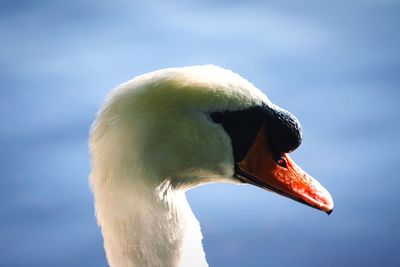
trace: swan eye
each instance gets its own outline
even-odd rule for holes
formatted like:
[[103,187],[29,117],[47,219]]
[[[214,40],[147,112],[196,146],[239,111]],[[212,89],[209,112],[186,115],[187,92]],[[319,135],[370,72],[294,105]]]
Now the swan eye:
[[276,163],[280,166],[284,168],[287,168],[287,163],[284,157],[279,157],[276,161]]

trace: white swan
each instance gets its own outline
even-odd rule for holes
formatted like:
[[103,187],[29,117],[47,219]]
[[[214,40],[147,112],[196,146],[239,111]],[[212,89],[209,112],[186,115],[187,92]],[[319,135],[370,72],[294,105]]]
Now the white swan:
[[112,267],[141,266],[182,266],[186,267],[207,266],[201,241],[202,237],[199,224],[192,212],[185,196],[185,191],[198,185],[214,182],[249,183],[273,191],[329,213],[333,208],[332,198],[322,186],[298,167],[287,154],[301,143],[301,126],[293,115],[271,103],[263,93],[246,80],[233,72],[214,66],[195,66],[190,67],[165,69],[139,76],[121,85],[112,91],[99,112],[91,130],[90,147],[92,162],[90,181],[94,194],[97,219],[102,231],[107,258]]

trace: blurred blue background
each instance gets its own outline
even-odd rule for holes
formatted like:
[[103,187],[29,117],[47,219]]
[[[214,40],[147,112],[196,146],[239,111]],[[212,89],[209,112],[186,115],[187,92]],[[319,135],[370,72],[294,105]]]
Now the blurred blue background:
[[300,204],[254,187],[217,184],[197,188],[188,193],[189,202],[202,225],[205,249],[210,266],[400,266],[399,253],[400,231],[399,159],[400,110],[399,106],[400,64],[400,2],[387,0],[351,1],[104,1],[75,0],[19,1],[1,0],[0,5],[0,133],[1,159],[0,200],[0,266],[106,266],[101,235],[95,222],[91,194],[88,186],[89,160],[87,148],[88,129],[101,102],[110,89],[136,75],[166,67],[213,63],[234,70],[251,81],[268,95],[272,101],[294,113],[302,123],[305,135],[303,145],[292,155],[297,162],[329,189],[335,200],[335,211],[329,216]]

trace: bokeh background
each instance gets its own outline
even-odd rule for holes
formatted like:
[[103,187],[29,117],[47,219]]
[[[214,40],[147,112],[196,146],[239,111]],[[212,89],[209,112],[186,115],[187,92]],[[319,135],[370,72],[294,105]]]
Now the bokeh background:
[[91,193],[88,186],[89,160],[87,148],[88,129],[103,98],[110,89],[136,75],[166,67],[213,63],[234,70],[251,81],[268,95],[272,101],[294,113],[302,123],[305,134],[303,144],[293,155],[295,160],[329,189],[335,200],[335,212],[330,216],[289,200],[253,187],[218,184],[204,186],[188,192],[188,199],[202,226],[206,254],[210,267],[259,266],[400,266],[399,254],[400,232],[399,158],[400,110],[399,106],[400,64],[400,1],[380,0],[327,1],[133,1],[45,0],[41,1],[1,0],[0,5],[0,147],[0,266],[106,266],[101,235],[95,221]]

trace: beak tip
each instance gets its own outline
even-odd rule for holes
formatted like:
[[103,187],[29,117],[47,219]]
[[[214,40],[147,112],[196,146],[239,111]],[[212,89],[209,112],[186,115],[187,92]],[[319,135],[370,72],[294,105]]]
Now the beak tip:
[[325,211],[326,214],[329,215],[333,212],[333,207],[331,210]]

